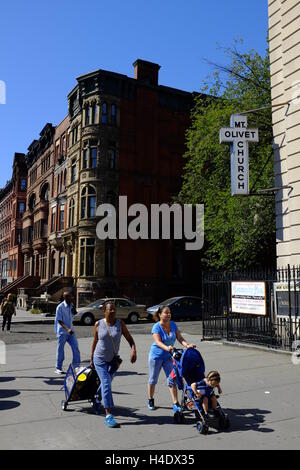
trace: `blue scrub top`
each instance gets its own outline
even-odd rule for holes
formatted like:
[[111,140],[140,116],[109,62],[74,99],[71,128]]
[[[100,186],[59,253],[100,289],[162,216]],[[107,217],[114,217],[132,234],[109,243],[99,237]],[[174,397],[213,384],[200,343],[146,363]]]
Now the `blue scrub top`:
[[[159,321],[153,326],[152,330],[152,334],[159,334],[161,338],[162,343],[168,346],[174,346],[176,339],[176,333],[178,329],[177,324],[170,320],[170,332],[169,336],[161,326]],[[150,357],[155,359],[156,358],[166,359],[166,358],[170,357],[170,353],[157,346],[154,341],[150,349]]]
[[56,312],[55,326],[55,330],[56,336],[64,335],[68,334],[66,330],[58,323],[58,321],[62,321],[68,328],[72,329],[73,327],[73,304],[68,305],[65,300],[63,302],[58,305]]

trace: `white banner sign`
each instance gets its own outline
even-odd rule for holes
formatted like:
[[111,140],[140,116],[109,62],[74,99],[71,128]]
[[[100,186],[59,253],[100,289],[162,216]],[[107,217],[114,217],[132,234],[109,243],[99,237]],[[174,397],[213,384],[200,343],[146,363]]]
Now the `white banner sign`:
[[258,129],[247,129],[247,117],[244,115],[232,115],[231,118],[230,128],[222,128],[220,131],[220,143],[231,143],[231,181],[232,195],[245,195],[249,194],[249,167],[248,146],[248,142],[259,142]]
[[266,291],[265,282],[244,282],[232,282],[231,285],[231,311],[234,313],[239,313],[257,315],[266,315]]

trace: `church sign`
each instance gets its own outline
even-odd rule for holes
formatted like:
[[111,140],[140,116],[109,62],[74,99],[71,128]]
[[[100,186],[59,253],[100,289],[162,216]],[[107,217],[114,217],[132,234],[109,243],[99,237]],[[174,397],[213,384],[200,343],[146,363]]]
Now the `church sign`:
[[248,144],[250,142],[259,142],[258,129],[247,129],[247,117],[244,115],[239,115],[235,114],[231,116],[230,127],[220,129],[220,143],[231,143],[231,183],[232,195],[249,195],[249,167]]

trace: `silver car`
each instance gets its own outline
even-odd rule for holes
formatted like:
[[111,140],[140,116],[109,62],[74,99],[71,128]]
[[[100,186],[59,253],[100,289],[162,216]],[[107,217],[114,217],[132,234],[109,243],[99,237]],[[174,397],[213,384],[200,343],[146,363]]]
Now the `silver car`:
[[149,317],[145,305],[138,305],[131,301],[127,299],[123,298],[102,298],[92,303],[87,306],[83,307],[77,309],[77,313],[74,317],[74,323],[79,323],[83,325],[89,326],[94,324],[98,320],[104,318],[104,303],[110,301],[111,301],[115,304],[117,312],[117,318],[124,319],[131,323],[137,323],[139,319],[145,318]]

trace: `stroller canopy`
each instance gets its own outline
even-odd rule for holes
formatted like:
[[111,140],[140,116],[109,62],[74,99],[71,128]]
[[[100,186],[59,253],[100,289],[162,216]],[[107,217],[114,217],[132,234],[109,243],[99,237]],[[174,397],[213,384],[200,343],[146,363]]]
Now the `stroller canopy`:
[[204,361],[199,351],[193,348],[190,348],[185,350],[182,356],[181,361],[181,367],[182,377],[184,378],[188,385],[190,385],[195,382],[198,382],[204,379],[205,375],[205,366]]

